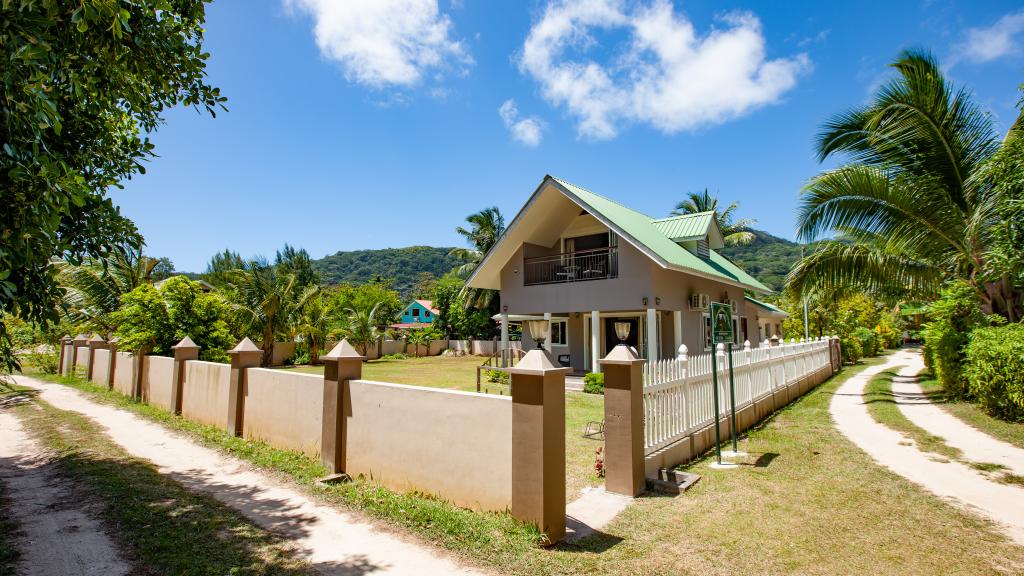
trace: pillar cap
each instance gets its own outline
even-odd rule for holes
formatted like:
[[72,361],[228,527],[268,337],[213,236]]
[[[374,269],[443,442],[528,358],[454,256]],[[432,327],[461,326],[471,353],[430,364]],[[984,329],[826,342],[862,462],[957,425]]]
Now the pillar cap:
[[361,361],[366,359],[366,357],[362,355],[345,339],[343,339],[327,354],[320,357],[321,360],[334,361],[345,359],[357,359]]
[[94,334],[88,341],[91,342],[106,342],[104,338],[98,334]]
[[80,334],[74,337],[73,340],[78,341],[88,341],[89,337],[88,335],[84,333],[80,333]]
[[552,360],[547,351],[539,349],[534,349],[525,354],[516,366],[505,369],[509,374],[536,375],[555,374],[559,373],[564,374],[568,374],[572,372],[572,368],[558,366]]
[[619,344],[614,347],[606,356],[605,358],[598,361],[598,365],[629,365],[646,362],[646,360],[639,357],[632,348],[624,344]]
[[226,352],[229,354],[237,354],[259,352],[263,352],[246,336],[236,347]]
[[192,348],[199,349],[200,347],[194,343],[194,341],[190,337],[186,336],[184,338],[172,347],[172,349],[185,349]]
[[68,334],[65,334],[65,335],[61,337],[61,341],[64,342],[68,342],[72,341],[72,337]]

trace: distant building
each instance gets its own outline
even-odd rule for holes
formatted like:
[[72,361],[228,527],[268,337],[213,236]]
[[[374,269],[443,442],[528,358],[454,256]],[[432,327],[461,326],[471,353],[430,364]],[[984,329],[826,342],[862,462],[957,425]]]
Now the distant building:
[[412,301],[402,312],[400,322],[391,325],[392,328],[403,329],[427,327],[425,326],[433,323],[439,312],[433,305],[432,301],[428,300],[417,299]]

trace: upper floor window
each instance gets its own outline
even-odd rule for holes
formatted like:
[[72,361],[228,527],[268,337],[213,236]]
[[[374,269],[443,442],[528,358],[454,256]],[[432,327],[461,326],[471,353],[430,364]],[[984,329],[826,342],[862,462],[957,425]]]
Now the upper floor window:
[[430,317],[430,313],[429,311],[425,311],[424,313],[424,317]]
[[417,308],[413,308],[412,311],[412,316],[415,317],[419,317],[420,315],[420,310]]

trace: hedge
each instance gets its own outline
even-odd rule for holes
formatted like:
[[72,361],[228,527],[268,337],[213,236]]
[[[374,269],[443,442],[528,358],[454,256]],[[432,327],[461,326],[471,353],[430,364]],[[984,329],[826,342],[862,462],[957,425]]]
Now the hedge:
[[1006,326],[974,329],[970,335],[970,341],[965,350],[966,359],[964,371],[971,393],[989,414],[1009,421],[1024,421],[1024,324],[1019,323]]
[[597,394],[603,394],[604,390],[604,373],[589,372],[584,377],[584,387],[583,391],[586,393]]

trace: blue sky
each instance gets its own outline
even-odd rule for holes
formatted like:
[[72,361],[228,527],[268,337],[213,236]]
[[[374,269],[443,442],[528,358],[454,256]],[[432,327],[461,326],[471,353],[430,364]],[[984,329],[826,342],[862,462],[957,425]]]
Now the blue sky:
[[811,149],[818,125],[830,115],[861,103],[885,77],[888,63],[904,48],[924,47],[940,58],[954,82],[969,87],[1003,132],[1016,115],[1017,87],[1024,79],[1024,8],[1016,2],[698,2],[583,0],[513,2],[452,0],[221,0],[208,7],[206,45],[210,78],[228,98],[229,111],[213,119],[189,109],[173,110],[153,138],[159,157],[112,198],[142,229],[150,255],[171,257],[180,271],[201,271],[212,254],[228,246],[245,256],[270,255],[285,242],[308,249],[314,258],[341,250],[419,245],[461,245],[454,229],[468,213],[496,204],[510,220],[546,173],[565,178],[654,216],[666,215],[687,192],[709,188],[723,199],[740,201],[740,216],[758,219],[757,227],[791,239],[798,193],[803,183],[821,169]]

